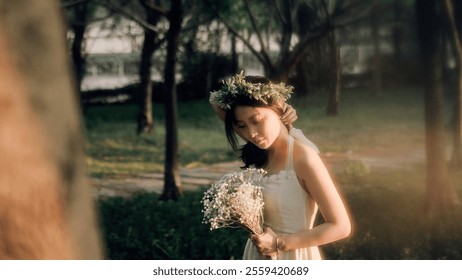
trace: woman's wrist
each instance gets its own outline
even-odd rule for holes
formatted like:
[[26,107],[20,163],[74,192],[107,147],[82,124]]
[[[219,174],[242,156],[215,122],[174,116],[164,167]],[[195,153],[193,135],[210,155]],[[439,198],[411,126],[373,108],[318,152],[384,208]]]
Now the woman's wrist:
[[279,236],[276,236],[276,248],[275,249],[278,255],[279,255],[280,251],[279,246]]
[[278,254],[283,251],[284,251],[283,246],[283,235],[278,235],[280,236],[276,236],[275,249],[275,250],[277,253]]

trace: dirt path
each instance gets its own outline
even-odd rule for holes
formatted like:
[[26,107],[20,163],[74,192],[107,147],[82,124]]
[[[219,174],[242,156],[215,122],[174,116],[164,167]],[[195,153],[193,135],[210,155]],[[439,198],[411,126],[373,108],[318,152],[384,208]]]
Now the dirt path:
[[[149,192],[162,193],[163,187],[163,174],[155,173],[151,174],[140,174],[127,178],[116,178],[92,179],[94,185],[98,196],[129,196],[135,192],[144,191]],[[225,174],[231,172],[239,171],[239,162],[229,162],[210,165],[192,169],[181,168],[180,172],[182,183],[183,190],[190,190],[209,185],[221,178]]]
[[[424,153],[422,149],[412,149],[403,153],[391,154],[387,153],[383,154],[376,153],[372,154],[371,153],[360,155],[361,154],[346,153],[336,154],[330,153],[322,154],[322,157],[332,172],[339,174],[346,171],[348,164],[352,162],[359,162],[368,167],[372,171],[380,169],[403,169],[412,168],[416,164],[424,162]],[[95,195],[99,197],[125,196],[126,197],[140,191],[153,192],[160,194],[163,189],[163,174],[156,174],[139,174],[131,177],[119,178],[92,179],[93,186],[95,187]],[[225,174],[231,172],[239,171],[240,162],[236,161],[209,165],[191,169],[182,168],[180,172],[183,188],[185,190],[192,190],[209,185],[216,181]]]

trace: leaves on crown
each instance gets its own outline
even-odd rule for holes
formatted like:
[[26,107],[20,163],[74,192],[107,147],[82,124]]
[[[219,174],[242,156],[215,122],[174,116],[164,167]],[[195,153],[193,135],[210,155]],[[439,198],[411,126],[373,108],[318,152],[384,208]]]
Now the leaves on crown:
[[289,86],[282,83],[277,84],[270,82],[265,84],[261,83],[255,83],[247,82],[242,72],[223,82],[223,86],[220,90],[213,92],[215,95],[215,101],[222,109],[230,109],[238,96],[246,96],[257,101],[259,101],[265,104],[269,104],[280,101],[285,101],[290,98],[293,90],[293,86]]

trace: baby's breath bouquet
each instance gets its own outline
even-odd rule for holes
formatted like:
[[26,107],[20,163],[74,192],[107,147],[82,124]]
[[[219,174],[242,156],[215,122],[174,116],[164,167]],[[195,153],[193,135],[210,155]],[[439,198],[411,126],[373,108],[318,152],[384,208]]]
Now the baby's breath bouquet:
[[261,234],[263,231],[263,208],[264,204],[262,191],[259,183],[266,172],[261,169],[249,168],[242,171],[226,174],[217,182],[213,184],[204,194],[202,201],[204,207],[202,211],[204,215],[203,222],[209,223],[211,230],[224,227],[238,227],[245,229],[253,234]]

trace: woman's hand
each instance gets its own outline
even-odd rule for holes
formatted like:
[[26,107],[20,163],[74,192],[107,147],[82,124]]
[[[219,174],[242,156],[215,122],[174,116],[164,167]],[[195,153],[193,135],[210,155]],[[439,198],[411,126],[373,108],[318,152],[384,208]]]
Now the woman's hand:
[[286,103],[283,103],[282,107],[283,111],[281,118],[281,120],[283,123],[285,125],[289,127],[290,127],[292,123],[296,121],[298,117],[296,113],[296,110],[290,105]]
[[256,247],[260,255],[267,256],[274,256],[278,254],[278,251],[276,246],[277,244],[276,240],[277,236],[271,229],[267,227],[268,228],[264,228],[264,232],[262,234],[256,235],[256,234],[251,236],[251,239],[253,243]]

